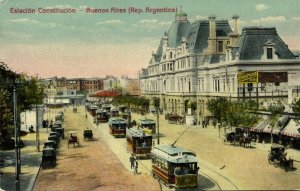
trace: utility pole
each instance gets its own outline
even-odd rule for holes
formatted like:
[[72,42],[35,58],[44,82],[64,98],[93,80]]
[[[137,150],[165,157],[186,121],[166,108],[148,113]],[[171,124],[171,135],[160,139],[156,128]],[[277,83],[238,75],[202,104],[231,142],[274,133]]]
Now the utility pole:
[[14,85],[13,93],[13,97],[14,113],[14,121],[15,139],[15,156],[16,164],[15,169],[16,181],[19,181],[20,167],[20,158],[19,137],[19,130],[17,122],[18,118],[17,105],[16,85]]
[[157,143],[159,146],[160,142],[160,138],[159,127],[159,108],[157,107],[156,111],[157,109]]
[[37,102],[36,105],[36,139],[37,149],[38,153],[40,150],[39,135],[39,109],[37,105]]

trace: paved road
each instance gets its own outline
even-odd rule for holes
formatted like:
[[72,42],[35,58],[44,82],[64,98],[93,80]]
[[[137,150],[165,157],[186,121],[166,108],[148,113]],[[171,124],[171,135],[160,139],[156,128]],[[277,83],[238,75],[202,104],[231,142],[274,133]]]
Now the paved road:
[[[219,190],[223,189],[228,190],[237,190],[234,184],[220,173],[218,171],[215,167],[208,163],[202,160],[199,160],[201,169],[198,178],[199,185],[198,190]],[[129,160],[130,154],[126,148],[126,138],[114,138],[109,132],[109,128],[107,123],[100,123],[98,126],[94,124],[93,126],[94,130],[98,131],[101,137],[109,146],[111,150],[115,153],[122,163],[127,170],[131,171],[130,166]],[[139,172],[148,175],[150,179],[152,177],[151,170],[151,160],[149,159],[147,160],[140,160]],[[133,113],[133,119],[138,119],[142,117],[142,116]],[[175,140],[178,136],[178,135],[168,138],[171,140]],[[173,190],[168,188],[162,184],[163,190]],[[93,119],[92,116],[89,115],[89,119],[92,123]],[[162,142],[166,138],[161,137]],[[148,117],[153,117],[152,115]],[[155,140],[156,145],[157,140]]]
[[[197,126],[193,126],[188,129],[176,144],[191,150],[195,152],[199,161],[200,166],[199,177],[199,190],[241,190],[239,189],[253,190],[266,189],[264,190],[277,189],[287,190],[300,188],[300,164],[297,162],[293,162],[296,170],[287,172],[280,168],[276,168],[272,165],[268,164],[267,157],[270,144],[255,144],[250,148],[246,148],[224,144],[218,134],[218,130],[211,127],[203,129]],[[113,151],[118,156],[125,167],[129,169],[129,164],[128,160],[130,154],[126,152],[126,144],[125,139],[111,139],[112,135],[109,135],[107,124],[101,124],[94,128],[98,130]],[[182,132],[186,130],[187,126],[183,125],[171,125],[160,115],[160,122],[161,144],[170,144],[174,142]],[[142,163],[144,168],[140,168],[142,173],[150,175],[151,168],[151,164],[150,160],[143,160]],[[300,154],[299,150],[287,149],[288,155],[297,161],[300,161]],[[133,119],[137,119],[142,116],[133,113]],[[156,119],[153,115],[146,116],[152,118]],[[220,132],[220,137],[222,137],[223,132]],[[89,119],[92,120],[91,116]]]

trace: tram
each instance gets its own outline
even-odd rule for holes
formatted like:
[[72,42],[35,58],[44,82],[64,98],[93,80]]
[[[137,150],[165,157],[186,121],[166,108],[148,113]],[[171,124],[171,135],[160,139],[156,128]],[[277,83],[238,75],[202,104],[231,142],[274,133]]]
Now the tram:
[[110,116],[113,117],[118,117],[119,116],[119,112],[116,108],[112,108],[110,111]]
[[127,149],[130,153],[135,155],[136,157],[141,158],[148,158],[151,156],[152,140],[152,135],[150,134],[145,133],[141,128],[132,127],[132,128],[127,129],[126,133]]
[[138,127],[142,128],[146,133],[154,135],[156,132],[156,122],[154,120],[146,118],[141,118],[143,119],[139,119],[137,123]]
[[96,118],[97,122],[103,123],[108,122],[109,117],[106,111],[101,109],[98,109],[96,112]]
[[96,116],[96,111],[98,108],[98,106],[96,105],[91,105],[88,110],[90,114],[94,117]]
[[125,137],[126,135],[127,121],[121,118],[117,117],[114,117],[110,118],[108,122],[110,131],[110,135],[111,134],[116,137]]
[[166,185],[170,187],[174,187],[177,189],[184,189],[189,188],[187,189],[197,188],[198,184],[197,181],[197,177],[199,168],[197,165],[197,159],[194,153],[183,148],[171,145],[157,145],[151,150],[152,160],[152,173],[154,177],[159,179],[163,181]]

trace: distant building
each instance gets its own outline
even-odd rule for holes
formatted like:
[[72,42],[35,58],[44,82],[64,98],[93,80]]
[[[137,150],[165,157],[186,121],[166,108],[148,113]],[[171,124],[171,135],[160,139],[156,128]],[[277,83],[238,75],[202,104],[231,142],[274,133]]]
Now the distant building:
[[88,94],[93,94],[99,91],[99,90],[103,90],[103,79],[101,78],[85,78],[81,80],[80,89],[82,91],[84,91]]
[[[275,28],[257,27],[247,27],[243,29],[241,34],[239,34],[238,16],[233,16],[233,28],[230,27],[228,20],[216,20],[216,16],[212,16],[207,20],[201,20],[191,23],[188,21],[186,13],[180,11],[175,15],[175,20],[169,29],[163,36],[160,41],[157,51],[151,55],[148,67],[142,70],[140,77],[141,94],[149,98],[159,98],[161,109],[168,112],[175,112],[181,114],[186,114],[188,110],[187,106],[189,101],[196,103],[198,109],[192,113],[199,118],[209,115],[206,109],[206,103],[209,99],[219,97],[225,97],[233,99],[251,99],[260,103],[266,100],[275,99],[279,99],[287,101],[290,74],[297,73],[300,71],[300,60],[298,60],[279,36]],[[240,76],[247,72],[256,74],[257,83],[250,79],[241,82]],[[299,76],[294,75],[293,80],[299,85]]]
[[122,94],[127,94],[131,95],[138,96],[140,95],[139,82],[139,80],[137,79],[133,79],[126,77],[122,77],[121,79],[120,77],[120,82],[122,89]]

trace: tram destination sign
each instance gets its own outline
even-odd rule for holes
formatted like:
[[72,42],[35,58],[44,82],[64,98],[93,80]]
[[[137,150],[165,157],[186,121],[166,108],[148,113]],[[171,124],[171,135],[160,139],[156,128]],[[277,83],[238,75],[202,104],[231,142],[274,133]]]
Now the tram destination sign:
[[242,84],[245,83],[258,83],[258,71],[242,71],[244,72],[239,72],[237,76],[238,80],[238,83]]

